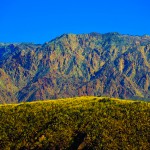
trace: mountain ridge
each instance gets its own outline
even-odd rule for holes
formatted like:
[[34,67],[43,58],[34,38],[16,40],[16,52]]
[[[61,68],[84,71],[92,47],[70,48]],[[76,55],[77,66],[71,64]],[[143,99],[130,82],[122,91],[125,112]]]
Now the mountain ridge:
[[[3,92],[0,95],[1,102],[10,97],[15,97],[15,102],[28,101],[32,101],[41,99],[53,99],[86,95],[118,97],[118,98],[143,99],[150,100],[150,36],[137,36],[123,35],[116,32],[101,34],[94,32],[87,34],[64,34],[43,44],[24,43],[7,45],[0,44],[0,67],[10,79],[11,85],[17,87],[18,91],[9,92],[5,87],[5,96],[1,96]],[[12,102],[12,100],[8,100],[7,103]],[[3,82],[3,77],[0,78]]]

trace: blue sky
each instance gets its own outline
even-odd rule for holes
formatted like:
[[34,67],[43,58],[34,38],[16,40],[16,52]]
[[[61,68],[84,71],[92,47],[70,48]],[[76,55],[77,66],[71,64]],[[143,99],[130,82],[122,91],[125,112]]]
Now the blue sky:
[[150,0],[73,0],[75,1],[67,0],[0,0],[0,42],[26,42],[43,43],[52,39],[64,33],[84,33],[97,32],[101,33],[114,32],[118,32],[124,34],[138,35],[149,34],[150,36]]

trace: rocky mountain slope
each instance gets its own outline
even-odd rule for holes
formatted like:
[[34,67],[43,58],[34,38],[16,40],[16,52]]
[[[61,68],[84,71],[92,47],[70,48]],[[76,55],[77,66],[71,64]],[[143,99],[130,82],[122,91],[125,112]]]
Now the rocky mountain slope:
[[65,97],[71,97],[85,95],[105,96],[121,98],[140,99],[150,100],[150,36],[137,36],[123,35],[114,32],[114,33],[101,34],[97,33],[83,34],[65,34],[49,42],[39,45],[30,43],[8,44],[0,43],[0,103],[8,102],[7,103],[26,101],[30,101],[46,99],[53,99]]

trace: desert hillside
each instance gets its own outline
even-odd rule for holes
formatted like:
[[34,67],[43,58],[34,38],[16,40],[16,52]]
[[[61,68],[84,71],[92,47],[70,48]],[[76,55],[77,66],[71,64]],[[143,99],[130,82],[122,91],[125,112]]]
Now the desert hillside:
[[0,149],[4,150],[13,149],[17,150],[26,149],[33,149],[38,150],[42,149],[51,150],[69,149],[67,150],[88,149],[93,150],[97,149],[101,150],[105,150],[112,149],[110,150],[124,149],[128,150],[137,149],[148,150],[150,145],[149,137],[150,133],[150,106],[148,102],[125,100],[114,99],[98,97],[76,97],[73,98],[54,100],[15,104],[10,104],[0,105]]

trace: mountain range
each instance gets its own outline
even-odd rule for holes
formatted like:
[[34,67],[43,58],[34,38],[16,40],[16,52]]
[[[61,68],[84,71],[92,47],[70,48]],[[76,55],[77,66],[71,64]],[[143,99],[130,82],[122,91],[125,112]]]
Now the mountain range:
[[43,44],[25,43],[0,43],[0,103],[14,103],[39,100],[54,99],[89,95],[100,96],[104,96],[127,99],[138,99],[150,101],[150,36],[147,35],[141,36],[123,35],[116,32],[101,34],[93,32],[88,34],[65,34],[50,41]]

